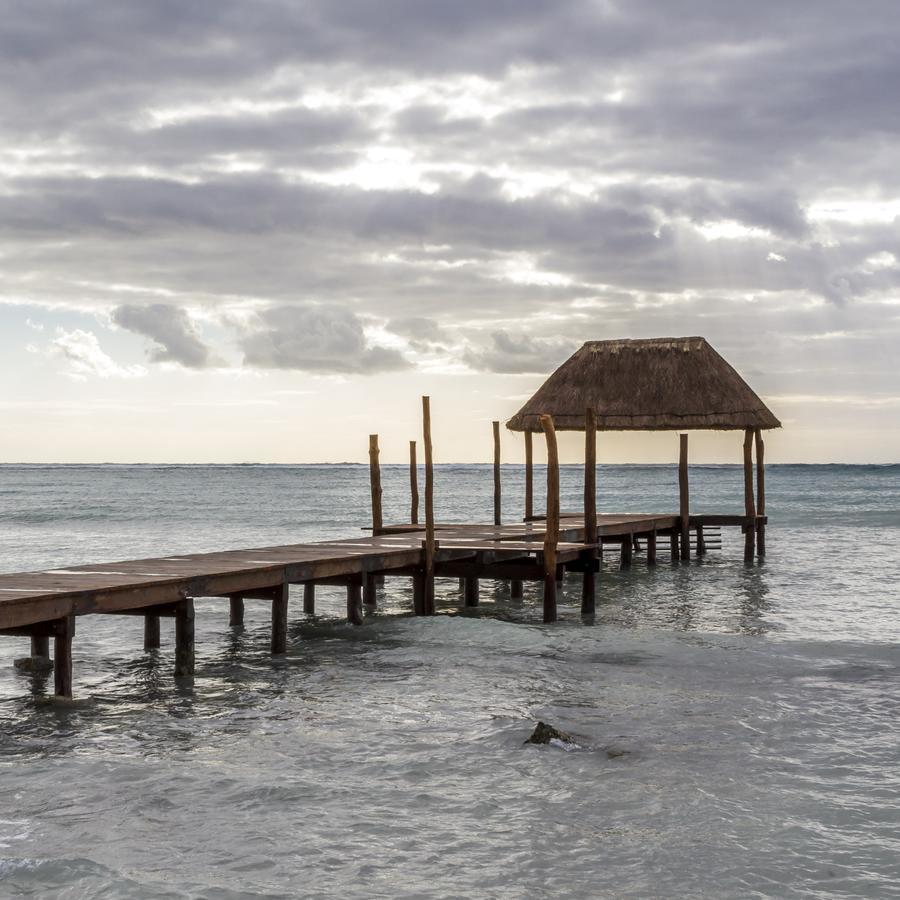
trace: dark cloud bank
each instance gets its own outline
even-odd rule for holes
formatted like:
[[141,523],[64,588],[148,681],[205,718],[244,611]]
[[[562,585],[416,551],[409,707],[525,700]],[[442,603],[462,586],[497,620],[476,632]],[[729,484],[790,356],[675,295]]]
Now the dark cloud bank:
[[[899,229],[888,204],[900,198],[896,85],[900,83],[900,6],[893,2],[712,3],[626,2],[354,2],[75,3],[0,2],[0,241],[7,297],[56,304],[94,304],[120,326],[147,337],[151,360],[207,368],[218,358],[188,314],[247,302],[254,311],[230,330],[233,346],[247,366],[353,374],[388,371],[413,364],[416,354],[445,354],[472,367],[502,373],[546,371],[583,338],[702,330],[742,361],[762,357],[781,387],[821,386],[822,340],[838,340],[849,358],[880,366],[898,339]],[[407,350],[367,337],[370,324],[405,340]],[[846,213],[864,200],[869,214]],[[129,285],[127,303],[115,286]]]

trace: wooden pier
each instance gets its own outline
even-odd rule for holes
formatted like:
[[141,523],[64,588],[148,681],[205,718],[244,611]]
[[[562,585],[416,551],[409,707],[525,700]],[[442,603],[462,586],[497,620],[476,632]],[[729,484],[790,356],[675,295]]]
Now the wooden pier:
[[[344,540],[125,561],[15,574],[0,574],[0,635],[31,638],[31,658],[37,662],[48,659],[50,638],[54,645],[54,693],[71,698],[73,645],[78,618],[94,615],[137,615],[145,617],[145,650],[160,646],[159,617],[175,618],[175,676],[190,676],[194,670],[194,598],[226,597],[232,626],[242,625],[244,600],[263,600],[271,602],[271,650],[274,655],[287,651],[288,585],[304,584],[303,612],[314,613],[316,585],[341,585],[347,589],[347,621],[361,624],[364,601],[374,605],[377,576],[411,578],[414,586],[413,613],[423,615],[434,614],[433,589],[428,583],[424,526],[410,523],[383,527],[377,535]],[[436,524],[432,580],[435,576],[464,579],[466,606],[477,606],[481,579],[508,581],[512,596],[521,596],[522,581],[543,581],[547,575],[545,553],[548,535],[541,520],[511,525]],[[554,581],[561,580],[565,571],[598,572],[600,550],[618,547],[623,568],[630,565],[636,541],[652,566],[659,548],[670,553],[673,561],[679,560],[680,518],[676,515],[598,515],[596,543],[586,543],[584,516],[562,513],[555,537]],[[747,527],[743,517],[700,516],[690,519],[697,554],[705,552],[702,537],[704,527],[730,525]]]
[[[389,577],[412,578],[414,614],[435,614],[434,578],[459,578],[466,606],[478,606],[481,579],[508,581],[511,599],[521,597],[524,581],[542,582],[543,622],[557,619],[557,591],[567,570],[582,573],[581,613],[589,617],[595,610],[597,580],[605,549],[617,548],[622,568],[630,567],[635,552],[645,552],[647,565],[654,565],[661,549],[674,564],[717,548],[721,527],[740,527],[744,535],[744,561],[749,564],[765,554],[765,495],[763,430],[781,425],[739,376],[702,338],[588,342],[562,365],[506,426],[525,435],[525,506],[523,522],[502,525],[500,422],[492,422],[494,471],[493,524],[439,524],[435,518],[430,398],[422,397],[424,466],[424,523],[420,524],[416,441],[410,441],[410,522],[384,525],[378,434],[369,435],[372,535],[360,538],[90,565],[0,576],[0,635],[31,638],[31,656],[26,661],[34,670],[49,665],[49,640],[54,639],[55,694],[72,697],[72,648],[76,619],[92,614],[144,616],[144,649],[156,649],[160,642],[160,616],[175,618],[175,675],[194,674],[194,598],[227,597],[231,626],[242,625],[245,599],[271,602],[271,651],[277,655],[287,650],[290,584],[303,585],[303,613],[314,614],[316,585],[340,585],[346,588],[348,622],[360,625],[364,604],[376,605],[378,580]],[[743,431],[744,514],[740,515],[695,515],[690,512],[688,434],[679,434],[678,512],[673,514],[597,514],[596,439],[600,430],[678,430],[682,428]],[[579,513],[561,513],[556,429],[585,432],[584,507]],[[547,450],[546,513],[535,515],[532,433],[542,432]],[[754,497],[753,450],[757,453]]]

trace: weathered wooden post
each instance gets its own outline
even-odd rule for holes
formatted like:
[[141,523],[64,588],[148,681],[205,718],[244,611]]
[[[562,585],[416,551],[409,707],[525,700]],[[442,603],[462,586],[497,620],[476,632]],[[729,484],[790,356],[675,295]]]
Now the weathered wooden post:
[[492,425],[493,429],[493,467],[494,489],[494,525],[499,527],[502,523],[501,480],[501,457],[500,434],[500,421],[493,421]]
[[655,528],[647,534],[647,543],[646,558],[648,566],[655,566],[657,562],[657,532]]
[[680,525],[680,554],[682,560],[688,560],[690,556],[690,539],[689,530],[690,526],[688,464],[688,434],[683,433],[679,435],[679,493],[680,503],[679,507]]
[[188,597],[178,602],[175,607],[175,669],[174,673],[176,677],[193,676],[195,668],[195,615],[193,598]]
[[353,625],[361,625],[363,621],[362,608],[362,585],[360,576],[354,576],[347,582],[347,618],[349,623]]
[[244,623],[244,599],[242,594],[237,593],[229,595],[229,627],[242,627]]
[[757,474],[757,494],[756,513],[759,518],[756,531],[757,553],[759,557],[765,556],[766,552],[765,534],[766,526],[762,519],[766,514],[765,483],[765,467],[764,462],[765,448],[761,429],[755,429],[755,439]]
[[373,534],[377,534],[383,529],[382,504],[382,493],[379,458],[378,434],[371,434],[369,440],[370,480],[372,512]]
[[73,688],[72,642],[75,631],[75,615],[69,615],[57,621],[54,625],[54,694],[59,697],[72,698]]
[[411,516],[410,520],[411,524],[418,524],[419,507],[418,475],[416,453],[416,441],[410,440],[409,445],[410,462],[409,465],[411,508]]
[[363,605],[371,607],[377,607],[377,574],[369,572],[365,574],[363,585]]
[[480,598],[480,588],[478,576],[469,576],[464,579],[464,603],[465,607],[475,607],[479,606]]
[[158,649],[160,646],[160,616],[153,614],[144,614],[144,649],[149,650]]
[[[598,529],[596,503],[596,412],[591,406],[585,409],[585,460],[584,483],[584,540],[586,544],[598,544]],[[598,555],[597,548],[587,550],[584,555],[585,569],[583,573],[582,600],[581,610],[583,615],[593,614],[595,610],[596,578],[594,568]]]
[[671,563],[677,563],[679,556],[679,540],[678,531],[673,528],[670,532],[669,536],[670,548]]
[[304,613],[311,615],[315,613],[315,582],[304,583]]
[[557,547],[559,532],[559,467],[558,450],[553,419],[551,415],[540,415],[540,421],[545,435],[547,447],[547,497],[544,546],[543,552],[544,566],[543,621],[548,624],[557,620]]
[[522,600],[524,592],[523,587],[523,581],[519,579],[512,579],[510,582],[510,600]]
[[525,512],[524,517],[526,521],[531,521],[533,517],[533,433],[527,429],[524,433],[525,443]]
[[625,570],[630,569],[633,561],[633,541],[631,535],[624,535],[622,538],[620,552],[620,569]]
[[755,549],[756,518],[753,490],[753,463],[752,459],[753,443],[753,429],[746,429],[743,448],[744,472],[745,514],[746,519],[745,528],[745,546],[744,557],[745,563],[753,563]]
[[38,658],[49,659],[50,655],[49,644],[49,637],[46,635],[32,635],[30,639],[31,655],[32,658]]
[[275,655],[286,653],[287,647],[288,611],[289,595],[289,585],[285,583],[274,588],[272,596],[272,620],[271,653]]
[[431,429],[430,397],[422,396],[423,418],[423,432],[425,463],[425,515],[426,519],[424,557],[424,584],[423,611],[425,615],[433,615],[435,611],[434,600],[434,567],[435,545],[434,496],[433,457]]

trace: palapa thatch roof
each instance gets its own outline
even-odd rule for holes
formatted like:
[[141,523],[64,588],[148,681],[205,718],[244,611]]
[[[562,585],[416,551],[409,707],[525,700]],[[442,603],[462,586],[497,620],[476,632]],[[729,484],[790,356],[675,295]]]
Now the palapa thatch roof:
[[506,423],[510,430],[541,432],[540,414],[552,415],[557,430],[584,430],[584,414],[587,407],[595,408],[599,430],[770,429],[780,427],[780,423],[738,373],[701,337],[588,341],[552,374],[527,403]]

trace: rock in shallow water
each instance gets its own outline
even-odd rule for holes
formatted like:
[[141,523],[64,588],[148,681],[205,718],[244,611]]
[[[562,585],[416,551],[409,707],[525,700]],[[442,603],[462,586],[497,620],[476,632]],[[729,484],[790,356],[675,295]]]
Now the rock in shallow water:
[[575,742],[571,736],[546,723],[539,721],[530,737],[524,742],[527,744],[549,744],[554,741],[557,741],[564,744],[574,744]]

